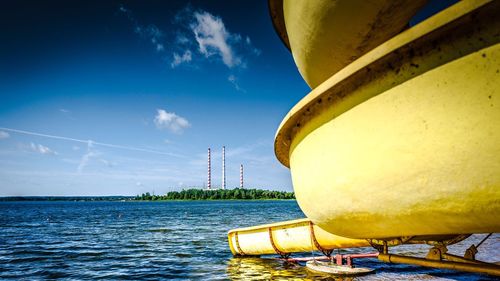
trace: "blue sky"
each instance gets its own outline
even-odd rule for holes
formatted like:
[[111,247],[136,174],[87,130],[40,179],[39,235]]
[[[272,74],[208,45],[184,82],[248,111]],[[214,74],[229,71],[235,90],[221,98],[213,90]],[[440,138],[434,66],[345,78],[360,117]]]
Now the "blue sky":
[[226,146],[227,181],[229,188],[239,186],[239,164],[245,166],[245,187],[291,190],[290,173],[275,158],[273,150],[274,134],[284,115],[309,90],[297,71],[291,55],[274,32],[268,13],[266,1],[190,1],[107,1],[60,1],[4,1],[0,6],[1,41],[0,52],[0,196],[29,195],[134,195],[148,191],[158,194],[193,186],[203,186],[206,182],[206,150],[212,148],[212,185],[221,186],[221,147]]
[[[245,165],[245,187],[292,190],[289,171],[276,160],[273,150],[274,135],[282,119],[291,107],[310,91],[298,72],[291,55],[274,32],[265,1],[39,1],[9,0],[0,2],[0,169],[0,196],[43,195],[134,195],[149,191],[158,194],[206,184],[206,150],[212,148],[213,186],[221,186],[221,148],[225,144],[227,155],[227,180],[229,188],[239,186],[239,164]],[[454,2],[437,0],[430,2],[409,24],[414,24]]]

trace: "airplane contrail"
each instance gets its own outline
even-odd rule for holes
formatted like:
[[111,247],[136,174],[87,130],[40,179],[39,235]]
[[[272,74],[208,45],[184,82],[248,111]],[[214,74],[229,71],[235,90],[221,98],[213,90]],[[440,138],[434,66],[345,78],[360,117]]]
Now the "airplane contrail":
[[185,156],[173,153],[165,152],[154,150],[142,148],[127,146],[113,144],[93,141],[94,140],[85,140],[67,137],[47,134],[40,133],[10,128],[0,127],[0,130],[29,135],[49,138],[63,140],[83,143],[87,144],[91,143],[93,145],[98,145],[106,147],[135,151],[150,153],[164,155],[172,156],[174,157],[185,158]]

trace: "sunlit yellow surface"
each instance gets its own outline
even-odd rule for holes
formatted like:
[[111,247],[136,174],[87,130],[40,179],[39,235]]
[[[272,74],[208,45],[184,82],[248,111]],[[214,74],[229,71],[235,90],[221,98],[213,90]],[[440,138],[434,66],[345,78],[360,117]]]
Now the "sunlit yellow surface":
[[338,235],[361,238],[366,237],[378,238],[405,235],[500,232],[500,76],[497,71],[500,66],[500,44],[491,47],[452,62],[412,79],[361,104],[316,129],[294,146],[290,160],[294,189],[300,206],[308,218],[326,230]]
[[[245,228],[231,230],[228,234],[229,245],[233,255],[254,255],[275,254],[277,253],[271,243],[269,232],[269,228],[271,228],[273,241],[279,251],[288,253],[317,251],[318,250],[312,239],[310,227],[310,220],[306,219],[300,219],[298,220],[288,221]],[[322,249],[329,249],[363,247],[370,246],[366,240],[352,239],[346,238],[331,234],[317,226],[313,226],[314,230],[314,236]],[[236,241],[236,232],[238,235],[239,249]]]
[[[299,205],[309,219],[328,232],[350,238],[382,238],[403,236],[469,233],[500,232],[500,43],[498,15],[500,11],[498,2],[482,1],[464,1],[391,39],[339,71],[316,88],[287,115],[276,136],[275,148],[278,159],[283,163],[290,166],[294,188]],[[293,53],[293,41],[289,33]]]
[[301,74],[310,87],[314,88],[336,72],[364,54],[406,28],[411,17],[425,4],[426,0],[404,0],[400,1],[388,0],[373,1],[359,0],[309,0],[305,1],[283,0],[283,14],[290,46],[295,61]]

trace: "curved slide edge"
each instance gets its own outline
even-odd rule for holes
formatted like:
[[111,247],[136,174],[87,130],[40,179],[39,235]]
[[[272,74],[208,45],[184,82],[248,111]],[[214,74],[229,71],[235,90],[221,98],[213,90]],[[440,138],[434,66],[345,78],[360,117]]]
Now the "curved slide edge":
[[314,224],[308,219],[299,219],[244,228],[233,229],[228,232],[228,241],[232,254],[241,256],[274,254],[285,255],[290,253],[316,251],[328,252],[334,249],[364,247],[370,246],[369,242],[364,239],[352,239],[339,236],[329,233]]

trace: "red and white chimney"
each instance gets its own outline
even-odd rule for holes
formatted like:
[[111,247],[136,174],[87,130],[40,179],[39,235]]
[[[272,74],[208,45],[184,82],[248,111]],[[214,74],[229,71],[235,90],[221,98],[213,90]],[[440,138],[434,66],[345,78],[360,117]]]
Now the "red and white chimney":
[[243,164],[240,164],[240,188],[243,188],[244,187],[243,183],[244,185],[243,180]]
[[225,146],[223,146],[222,151],[222,184],[221,188],[224,189],[225,189],[226,185],[225,167]]
[[208,148],[208,163],[207,180],[207,189],[210,190],[211,188],[211,150],[212,149]]

